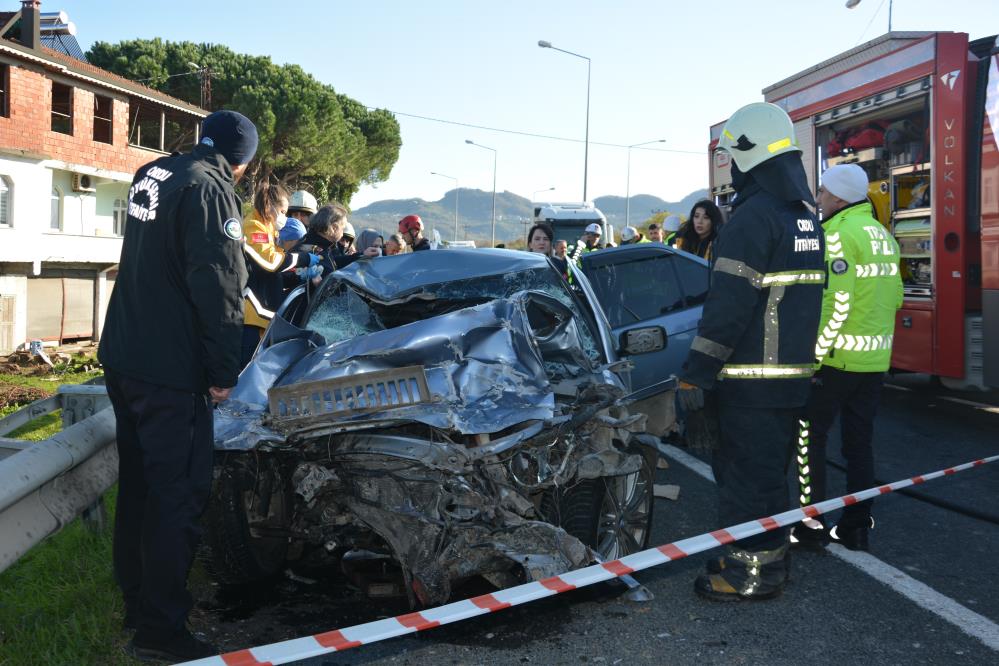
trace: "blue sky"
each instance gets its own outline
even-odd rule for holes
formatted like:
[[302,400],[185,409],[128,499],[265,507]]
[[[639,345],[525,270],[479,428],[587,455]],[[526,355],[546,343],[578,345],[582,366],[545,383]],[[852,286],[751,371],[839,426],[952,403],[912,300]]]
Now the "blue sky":
[[[706,184],[708,128],[743,104],[761,99],[761,88],[886,32],[889,0],[863,0],[856,9],[845,9],[843,0],[674,1],[510,0],[506,2],[369,0],[362,2],[298,0],[294,2],[175,0],[160,3],[111,0],[99,2],[43,0],[43,11],[66,10],[78,28],[78,39],[85,50],[92,42],[159,37],[169,40],[222,43],[239,52],[268,55],[277,63],[296,63],[322,81],[370,106],[476,125],[570,138],[579,142],[532,138],[399,116],[403,141],[400,159],[387,182],[360,190],[351,203],[356,208],[378,199],[418,197],[436,201],[455,181],[430,175],[431,170],[458,178],[461,186],[492,190],[492,153],[464,144],[467,138],[498,150],[497,188],[529,197],[537,190],[557,188],[539,198],[570,201],[582,198],[587,61],[537,46],[539,38],[592,59],[590,141],[624,145],[659,139],[667,142],[650,147],[678,152],[632,149],[630,191],[675,200]],[[972,38],[985,36],[981,25],[996,31],[994,0],[894,0],[893,30],[948,30],[969,32]],[[590,144],[588,197],[626,194],[627,149]]]

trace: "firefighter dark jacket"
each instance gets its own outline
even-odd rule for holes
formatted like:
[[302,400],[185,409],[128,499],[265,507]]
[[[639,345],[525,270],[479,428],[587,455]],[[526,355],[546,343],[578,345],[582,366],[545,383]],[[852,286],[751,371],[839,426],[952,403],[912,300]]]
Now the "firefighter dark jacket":
[[125,376],[184,391],[206,393],[209,387],[234,387],[238,376],[243,314],[243,292],[247,278],[242,248],[241,203],[235,192],[232,169],[218,151],[206,145],[198,145],[191,154],[166,156],[139,169],[129,191],[127,220],[118,275],[111,295],[99,349],[100,363]]
[[[733,217],[723,228],[714,245],[710,289],[703,311],[702,319],[682,374],[682,380],[706,389],[716,389],[720,399],[731,405],[763,408],[800,406],[805,404],[815,364],[814,351],[825,277],[822,228],[800,198],[802,188],[779,185],[765,189],[770,182],[787,182],[777,178],[753,179],[752,172],[743,176]],[[798,162],[788,177],[804,179],[797,154],[787,155]]]

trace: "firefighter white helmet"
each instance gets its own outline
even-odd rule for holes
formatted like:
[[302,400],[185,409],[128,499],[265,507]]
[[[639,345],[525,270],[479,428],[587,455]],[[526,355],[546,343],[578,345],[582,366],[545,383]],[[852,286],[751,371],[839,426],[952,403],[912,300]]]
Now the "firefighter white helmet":
[[318,206],[316,198],[308,192],[303,190],[300,190],[293,193],[289,199],[288,212],[304,211],[314,215],[318,210]]
[[728,152],[742,173],[749,171],[763,162],[788,152],[802,152],[797,145],[792,121],[785,111],[773,104],[760,102],[749,104],[737,110],[724,125],[717,147]]
[[626,243],[632,241],[638,237],[639,233],[635,227],[631,226],[627,226],[622,229],[621,234],[621,240]]
[[663,227],[664,231],[669,232],[675,232],[679,231],[682,223],[680,217],[676,215],[670,215],[665,218],[663,223]]

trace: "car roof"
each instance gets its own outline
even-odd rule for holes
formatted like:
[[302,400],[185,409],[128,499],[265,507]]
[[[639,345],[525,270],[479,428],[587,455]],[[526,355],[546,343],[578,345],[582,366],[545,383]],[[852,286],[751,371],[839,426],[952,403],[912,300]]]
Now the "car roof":
[[371,259],[361,259],[334,273],[334,279],[348,283],[382,300],[398,298],[428,286],[462,280],[551,268],[545,256],[541,254],[507,249],[483,249],[455,248],[446,250],[430,251],[421,251]]

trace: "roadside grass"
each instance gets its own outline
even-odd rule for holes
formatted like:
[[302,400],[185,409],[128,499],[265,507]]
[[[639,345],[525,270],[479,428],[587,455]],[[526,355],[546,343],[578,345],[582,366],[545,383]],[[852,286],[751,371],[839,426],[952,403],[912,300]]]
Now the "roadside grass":
[[34,664],[93,664],[124,665],[137,663],[121,651],[128,637],[122,633],[123,603],[113,578],[111,548],[115,490],[111,489],[103,498],[111,520],[98,534],[91,531],[78,519],[34,548],[13,566],[0,575],[0,664],[15,666]]
[[[121,632],[123,604],[112,574],[112,530],[116,491],[113,487],[102,498],[110,519],[102,530],[94,532],[77,519],[35,547],[10,568],[0,574],[0,666],[94,664],[117,666],[137,663],[120,651],[128,637]],[[43,389],[52,393],[61,384],[79,383],[100,375],[100,371],[67,370],[39,376],[0,374],[0,383]],[[38,418],[6,436],[36,441],[48,437],[61,429],[61,414],[57,411]],[[0,417],[16,410],[21,406],[13,405],[0,410]]]

